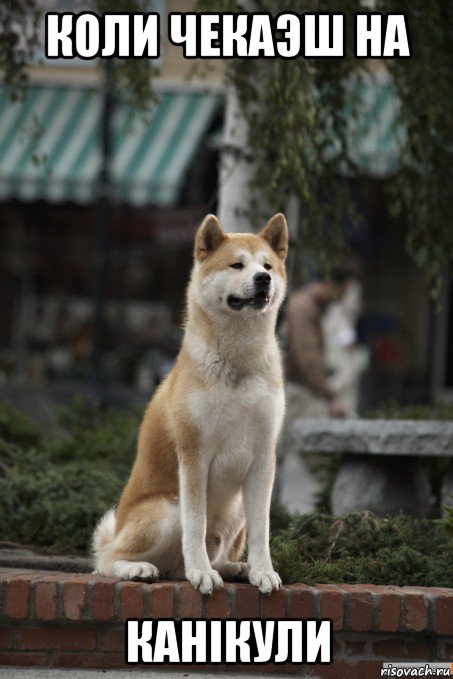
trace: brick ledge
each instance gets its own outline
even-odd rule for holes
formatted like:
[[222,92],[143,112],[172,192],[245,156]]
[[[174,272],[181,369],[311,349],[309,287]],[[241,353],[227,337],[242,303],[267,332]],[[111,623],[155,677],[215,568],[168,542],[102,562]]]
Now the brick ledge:
[[[193,590],[187,582],[162,581],[151,585],[93,575],[0,568],[0,665],[25,665],[63,667],[96,667],[103,668],[124,667],[123,623],[128,617],[221,618],[299,618],[318,617],[331,618],[334,623],[334,664],[315,668],[320,677],[347,677],[352,679],[373,676],[372,672],[388,660],[453,660],[453,589],[439,588],[336,584],[311,587],[302,584],[288,585],[269,596],[262,595],[251,585],[226,583],[224,589],[207,598]],[[296,672],[299,668],[293,666],[270,666],[266,669]]]

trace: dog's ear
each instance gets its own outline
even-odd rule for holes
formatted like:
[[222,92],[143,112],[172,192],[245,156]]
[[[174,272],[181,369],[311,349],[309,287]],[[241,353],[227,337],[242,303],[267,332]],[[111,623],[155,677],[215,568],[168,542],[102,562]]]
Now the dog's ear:
[[211,214],[207,215],[198,229],[195,239],[195,248],[194,255],[197,260],[202,261],[210,254],[216,250],[219,246],[227,237],[221,226],[219,221],[216,216]]
[[259,234],[263,239],[267,241],[276,254],[283,260],[285,260],[288,252],[288,242],[289,238],[288,229],[285,217],[281,212],[272,217],[264,229]]

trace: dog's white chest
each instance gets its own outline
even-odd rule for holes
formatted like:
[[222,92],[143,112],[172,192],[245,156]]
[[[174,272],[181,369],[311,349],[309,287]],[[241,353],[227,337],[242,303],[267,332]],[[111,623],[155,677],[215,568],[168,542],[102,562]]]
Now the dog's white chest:
[[196,390],[191,393],[188,401],[189,411],[199,431],[204,442],[215,440],[220,444],[229,440],[241,439],[251,445],[263,424],[267,430],[280,417],[280,404],[283,397],[279,390],[271,390],[266,380],[260,377],[245,379],[238,387],[226,386],[222,384]]
[[208,389],[201,389],[192,393],[189,402],[190,411],[201,436],[202,455],[209,466],[209,481],[208,494],[219,499],[234,495],[241,487],[255,454],[269,454],[275,434],[279,428],[283,414],[283,394],[277,390],[270,390],[268,383],[261,377],[246,379],[239,387],[214,386]]

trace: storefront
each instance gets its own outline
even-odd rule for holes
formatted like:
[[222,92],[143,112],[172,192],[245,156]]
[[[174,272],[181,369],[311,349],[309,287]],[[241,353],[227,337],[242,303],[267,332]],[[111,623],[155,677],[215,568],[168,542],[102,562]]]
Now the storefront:
[[[217,188],[217,153],[209,141],[221,121],[221,96],[191,88],[163,89],[148,116],[137,113],[117,98],[114,103],[111,122],[112,134],[109,184],[100,182],[102,159],[102,94],[90,88],[33,85],[24,98],[12,103],[7,88],[0,90],[0,200],[1,302],[0,343],[9,360],[3,362],[3,372],[19,369],[25,379],[88,371],[92,345],[96,269],[100,253],[95,244],[100,199],[107,191],[108,213],[108,265],[104,288],[106,329],[102,349],[119,354],[111,371],[112,378],[133,382],[137,365],[131,365],[131,349],[138,349],[138,361],[149,345],[158,346],[173,354],[178,343],[174,336],[189,270],[194,231],[207,209],[211,209]],[[37,368],[37,354],[45,361]],[[29,367],[27,357],[34,356]]]

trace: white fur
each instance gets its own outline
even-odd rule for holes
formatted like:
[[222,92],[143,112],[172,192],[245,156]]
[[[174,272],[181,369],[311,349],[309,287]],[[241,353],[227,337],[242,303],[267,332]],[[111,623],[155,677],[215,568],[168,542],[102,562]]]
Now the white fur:
[[92,550],[97,572],[101,573],[105,573],[105,557],[114,539],[116,525],[115,512],[112,508],[101,518],[96,527],[93,535],[92,546]]
[[[121,550],[125,528],[116,535],[115,526],[116,522],[114,510],[110,510],[99,522],[94,533],[93,542],[93,553],[97,572],[126,579],[157,579],[158,575],[175,578],[182,577],[184,569],[181,547],[181,534],[180,505],[166,501],[164,511],[164,517],[159,526],[160,530],[160,535],[158,540],[151,550],[136,556],[135,561],[128,561],[123,559],[117,560],[115,555]],[[134,569],[137,563],[143,568],[143,563],[151,564],[152,569],[143,569],[142,575]]]
[[157,580],[159,576],[159,572],[156,566],[148,562],[118,560],[113,563],[113,572],[114,576],[124,579],[153,581]]

